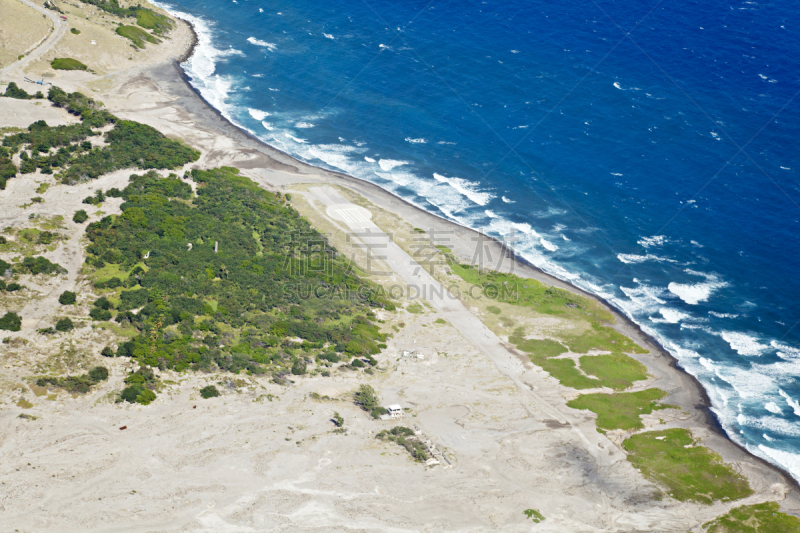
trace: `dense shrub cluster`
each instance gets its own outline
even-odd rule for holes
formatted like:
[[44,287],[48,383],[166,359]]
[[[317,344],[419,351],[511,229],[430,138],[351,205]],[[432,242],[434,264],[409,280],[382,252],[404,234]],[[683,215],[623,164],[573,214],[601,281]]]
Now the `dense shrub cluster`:
[[66,273],[67,271],[64,267],[52,262],[45,258],[40,256],[35,257],[29,256],[23,259],[21,263],[19,263],[15,270],[22,273],[27,273],[35,275],[42,274],[55,274]]
[[136,17],[138,26],[149,29],[158,34],[168,31],[173,28],[173,23],[169,17],[157,13],[150,9],[141,7],[141,5],[131,6],[126,8],[120,6],[117,0],[81,0],[82,2],[93,5],[106,12],[121,17]]
[[[104,218],[87,226],[87,263],[100,267],[111,264],[125,273],[125,278],[114,278],[97,285],[109,288],[122,287],[115,321],[133,325],[141,332],[136,338],[119,346],[117,355],[135,357],[141,364],[181,370],[188,367],[264,373],[265,366],[276,365],[289,371],[300,357],[328,346],[333,350],[361,356],[380,352],[377,343],[386,339],[368,319],[369,309],[384,302],[374,288],[351,273],[348,264],[325,246],[324,238],[280,199],[237,174],[236,169],[224,168],[206,171],[194,170],[191,176],[197,184],[196,197],[188,184],[176,178],[161,178],[157,174],[133,175],[127,188],[112,193],[123,197],[122,215]],[[330,267],[321,271],[302,270],[310,254],[325,253]],[[343,297],[311,298],[308,291],[316,287]],[[317,243],[314,247],[295,246],[296,238]],[[93,311],[98,317],[103,309],[97,304]],[[294,368],[301,373],[304,363]],[[287,338],[300,338],[301,344]]]
[[[15,176],[18,170],[11,161],[10,156],[23,148],[19,173],[30,173],[40,169],[44,173],[52,173],[54,169],[60,169],[60,178],[62,182],[71,184],[84,179],[94,179],[104,174],[123,168],[159,169],[176,168],[199,158],[199,152],[166,137],[152,127],[132,121],[119,120],[107,111],[101,109],[102,105],[80,93],[67,93],[57,87],[51,87],[48,97],[54,104],[65,109],[81,118],[81,123],[52,127],[42,120],[29,125],[28,131],[4,137],[0,154],[0,188],[4,188],[7,180]],[[88,137],[102,135],[95,129],[114,123],[114,128],[105,134],[106,147],[94,147]]]
[[0,329],[4,330],[13,331],[20,331],[21,327],[21,317],[17,313],[13,312],[6,312],[4,316],[0,317]]
[[45,98],[41,91],[37,91],[36,95],[31,95],[27,93],[24,89],[20,88],[15,82],[9,82],[5,92],[2,96],[18,99],[40,99]]
[[429,458],[429,455],[422,444],[413,436],[414,432],[409,428],[402,426],[397,426],[389,430],[383,430],[376,435],[376,438],[396,443],[404,447],[416,461],[423,462]]
[[125,379],[125,383],[128,385],[121,393],[118,401],[126,401],[130,403],[139,403],[145,405],[149,404],[156,399],[156,394],[153,389],[157,386],[158,382],[156,377],[151,369],[147,367],[140,367],[137,371],[132,373]]
[[379,405],[379,400],[377,394],[371,386],[363,384],[355,394],[355,403],[374,417],[372,418],[378,418],[382,415],[387,413],[387,410],[383,407]]
[[108,369],[99,365],[87,373],[79,376],[55,377],[42,377],[37,380],[37,385],[41,387],[45,387],[49,385],[61,388],[73,393],[88,393],[92,386],[108,378]]

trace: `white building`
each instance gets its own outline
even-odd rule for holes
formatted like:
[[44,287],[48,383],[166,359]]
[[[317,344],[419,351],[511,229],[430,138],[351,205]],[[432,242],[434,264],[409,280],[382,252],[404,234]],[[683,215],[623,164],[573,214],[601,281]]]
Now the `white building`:
[[403,410],[401,406],[396,404],[387,406],[387,410],[389,415],[391,419],[399,418],[403,417]]

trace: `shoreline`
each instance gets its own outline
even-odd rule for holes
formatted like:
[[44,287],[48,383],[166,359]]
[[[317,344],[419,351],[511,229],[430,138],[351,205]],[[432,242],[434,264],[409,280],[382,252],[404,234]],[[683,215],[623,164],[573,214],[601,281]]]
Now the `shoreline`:
[[191,30],[194,39],[190,47],[172,66],[183,84],[202,104],[204,108],[227,126],[257,145],[270,157],[287,158],[299,170],[304,168],[312,174],[323,174],[341,181],[344,185],[362,192],[364,188],[374,190],[377,195],[387,196],[423,217],[436,219],[440,224],[490,240],[496,248],[505,254],[532,278],[552,286],[565,289],[596,301],[608,309],[616,319],[619,329],[647,348],[658,357],[665,357],[668,367],[686,381],[693,390],[686,391],[697,400],[693,407],[706,429],[724,439],[745,454],[767,468],[776,470],[800,493],[800,482],[786,469],[752,453],[743,445],[731,438],[712,409],[712,405],[707,391],[699,380],[684,369],[677,358],[673,355],[655,338],[646,332],[623,312],[604,298],[546,272],[518,254],[499,239],[463,225],[426,210],[374,183],[339,171],[322,168],[300,160],[290,154],[268,144],[246,129],[238,125],[209,103],[192,83],[190,77],[179,64],[188,60],[194,52],[198,41],[194,26],[187,20],[181,19]]

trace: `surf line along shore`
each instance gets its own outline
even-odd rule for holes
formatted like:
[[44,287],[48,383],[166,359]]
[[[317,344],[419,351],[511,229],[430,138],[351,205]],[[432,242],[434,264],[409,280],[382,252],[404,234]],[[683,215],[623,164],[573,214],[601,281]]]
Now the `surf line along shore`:
[[[500,271],[511,271],[524,278],[529,278],[597,301],[613,314],[617,321],[613,327],[649,351],[645,356],[634,356],[647,366],[651,373],[662,375],[673,374],[672,380],[681,392],[671,392],[670,403],[679,403],[684,410],[691,412],[695,423],[727,441],[732,446],[764,467],[780,472],[794,488],[800,491],[800,484],[788,471],[753,454],[727,434],[713,411],[708,394],[700,382],[682,368],[678,360],[657,341],[612,304],[604,299],[545,272],[515,253],[513,249],[498,239],[426,211],[376,184],[336,171],[320,168],[304,162],[262,141],[245,129],[239,126],[210,104],[192,84],[190,78],[180,64],[189,60],[198,46],[199,39],[191,22],[185,21],[195,36],[188,50],[170,65],[156,65],[146,70],[146,75],[157,81],[163,92],[177,99],[176,104],[192,117],[199,125],[230,139],[247,160],[231,162],[263,186],[276,190],[301,182],[337,184],[352,189],[380,207],[397,214],[417,227],[452,233],[455,237],[452,249],[457,256],[471,257],[477,239],[490,243],[490,252],[496,255],[504,255],[508,260]],[[520,359],[527,359],[525,355],[518,352]]]

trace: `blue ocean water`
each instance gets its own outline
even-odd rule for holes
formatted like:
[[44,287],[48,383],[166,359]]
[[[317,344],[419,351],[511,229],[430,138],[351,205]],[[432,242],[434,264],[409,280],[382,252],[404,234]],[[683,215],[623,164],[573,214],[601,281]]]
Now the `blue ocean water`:
[[199,32],[199,46],[184,67],[196,88],[223,114],[264,141],[309,163],[342,171],[373,182],[430,211],[498,237],[513,238],[516,250],[537,266],[609,300],[660,341],[707,389],[715,411],[730,436],[758,455],[787,468],[800,480],[800,325],[798,263],[800,248],[800,149],[800,52],[800,6],[786,0],[721,2],[674,1],[616,2],[605,0],[550,2],[539,0],[324,1],[318,0],[175,0],[160,5],[191,21]]

